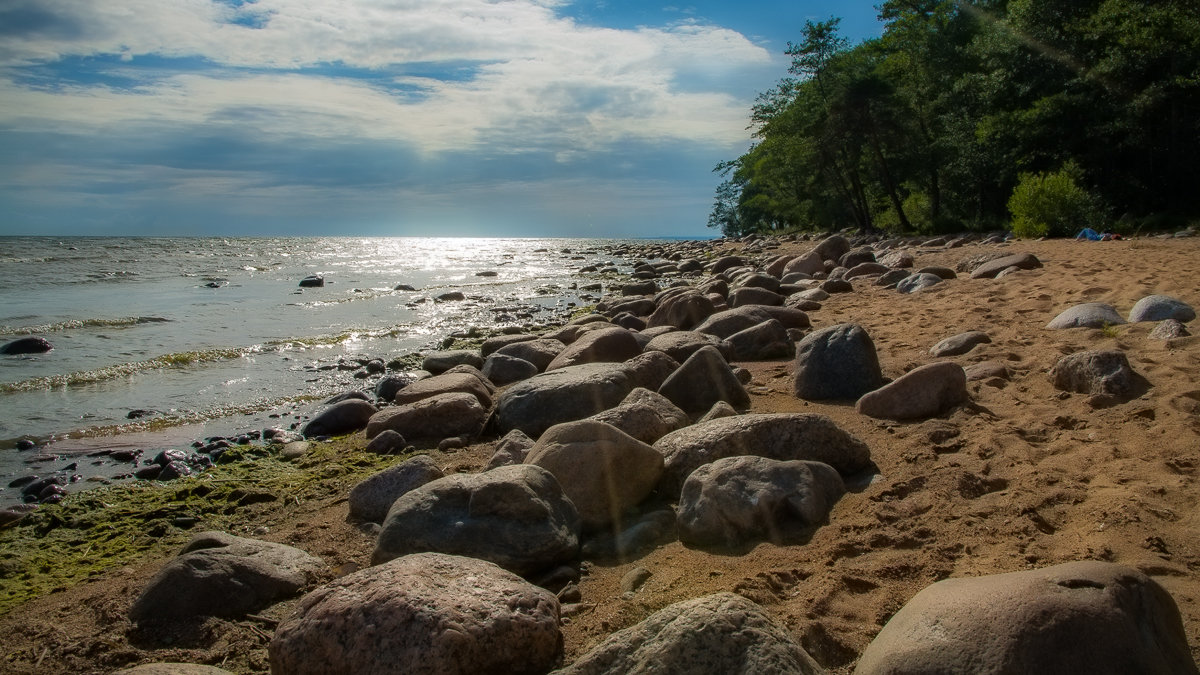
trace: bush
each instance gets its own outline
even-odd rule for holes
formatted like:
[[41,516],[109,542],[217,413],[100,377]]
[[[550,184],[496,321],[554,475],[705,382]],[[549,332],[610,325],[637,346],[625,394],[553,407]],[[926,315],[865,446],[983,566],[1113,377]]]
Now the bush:
[[1103,212],[1098,200],[1078,184],[1082,172],[1072,160],[1058,171],[1050,173],[1023,173],[1019,175],[1019,181],[1007,205],[1014,218],[1012,229],[1016,237],[1035,238],[1045,236],[1073,236],[1084,227],[1102,228]]

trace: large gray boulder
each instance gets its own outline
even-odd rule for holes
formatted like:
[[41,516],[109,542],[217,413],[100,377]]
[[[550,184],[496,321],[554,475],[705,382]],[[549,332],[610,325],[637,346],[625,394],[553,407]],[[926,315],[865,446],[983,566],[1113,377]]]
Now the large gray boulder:
[[743,287],[731,291],[728,298],[728,305],[733,308],[756,305],[769,306],[779,306],[783,304],[784,298],[779,294],[764,288],[752,287]]
[[898,282],[896,288],[900,293],[909,294],[918,292],[925,289],[942,283],[943,279],[937,275],[926,273],[915,273],[907,276]]
[[871,466],[870,451],[865,443],[838,427],[832,420],[823,415],[794,413],[774,413],[770,414],[752,414],[718,418],[673,432],[658,440],[653,446],[665,457],[665,471],[659,488],[664,494],[676,495],[688,475],[701,466],[722,458],[743,455],[759,456],[777,460],[809,460],[822,462],[833,467],[844,477],[855,474]]
[[708,345],[693,353],[659,388],[658,392],[664,396],[681,409],[688,413],[701,414],[707,411],[718,401],[724,401],[739,409],[749,408],[750,397],[718,350]]
[[726,340],[732,347],[732,359],[739,361],[753,361],[791,358],[795,352],[795,348],[791,341],[786,328],[779,322],[773,319],[735,333]]
[[518,429],[514,429],[506,434],[497,444],[490,459],[484,470],[489,470],[503,466],[523,464],[535,441]]
[[753,456],[736,456],[723,458],[699,467],[688,476],[681,490],[677,523],[680,540],[687,544],[737,546],[748,542],[767,541],[780,545],[799,541],[815,527],[825,522],[831,509],[845,492],[843,480],[836,470],[824,463],[798,460],[782,461]]
[[783,274],[781,278],[791,274],[799,273],[811,276],[824,271],[824,262],[821,256],[814,251],[810,252],[792,259],[785,266],[783,270]]
[[635,386],[657,391],[670,375],[679,368],[679,362],[663,352],[648,350],[625,362],[624,367],[626,373]]
[[695,327],[696,332],[704,333],[721,338],[726,338],[740,331],[754,326],[774,318],[763,306],[750,305],[718,312]]
[[588,419],[609,424],[640,441],[651,444],[666,434],[691,424],[688,415],[664,396],[645,388],[637,387],[616,407],[593,415]]
[[458,365],[469,365],[477,369],[483,367],[483,358],[480,353],[473,350],[448,350],[432,352],[423,357],[422,369],[434,375],[438,375]]
[[1039,268],[1043,266],[1036,256],[1029,253],[1018,253],[997,258],[984,262],[973,269],[970,275],[972,279],[989,278],[994,278],[1003,271],[1011,267],[1027,270]]
[[647,327],[672,326],[685,330],[690,329],[714,313],[715,309],[713,303],[708,297],[696,290],[690,290],[664,298],[659,303],[647,320]]
[[851,250],[851,244],[846,238],[840,235],[831,235],[818,243],[813,252],[820,256],[823,260],[836,261]]
[[816,675],[825,672],[790,636],[788,631],[774,622],[761,606],[734,593],[720,593],[670,605],[636,625],[613,634],[569,666],[556,672],[561,675],[624,675],[628,673],[653,673],[657,675],[753,675],[769,673],[773,675]]
[[1109,395],[1122,395],[1130,392],[1134,385],[1134,373],[1124,353],[1118,350],[1098,350],[1079,352],[1062,357],[1051,370],[1050,376],[1055,387],[1067,391],[1086,394]]
[[238,537],[221,532],[211,531],[197,534],[183,547],[178,556],[167,562],[140,593],[130,609],[129,618],[140,625],[209,616],[238,617],[264,608],[279,600],[292,596],[314,581],[326,569],[323,561],[295,548],[281,544]]
[[538,374],[538,367],[526,360],[503,354],[490,354],[484,362],[482,374],[495,384],[501,386],[528,379]]
[[568,367],[547,372],[511,386],[499,396],[496,411],[497,424],[502,432],[519,429],[534,439],[552,425],[582,419],[616,406],[637,386],[622,364],[596,363]]
[[1178,299],[1164,295],[1150,295],[1139,300],[1130,311],[1128,320],[1132,323],[1148,321],[1161,321],[1171,319],[1184,323],[1194,320],[1196,316],[1194,309],[1186,303]]
[[492,406],[492,392],[487,384],[481,379],[482,375],[458,372],[445,372],[445,373],[417,381],[398,391],[393,398],[394,403],[402,405],[415,402],[428,398],[454,392],[466,393],[476,397],[481,407],[488,408]]
[[457,436],[473,436],[479,434],[488,418],[488,409],[482,406],[475,394],[456,392],[439,394],[408,404],[385,408],[371,417],[366,427],[366,436],[371,439],[386,429],[394,430],[409,441],[436,440]]
[[726,359],[733,359],[733,351],[731,345],[717,336],[688,330],[679,330],[653,337],[644,349],[648,351],[656,351],[665,353],[677,362],[681,363],[704,346],[712,346],[717,348]]
[[425,552],[404,557],[347,575],[315,590],[302,599],[293,613],[278,626],[269,646],[270,671],[277,675],[317,675],[487,673],[545,674],[561,660],[563,645],[559,624],[560,605],[554,595],[487,561]]
[[305,425],[301,434],[308,439],[320,436],[337,436],[356,432],[366,427],[369,420],[378,410],[375,406],[361,399],[351,398],[333,404],[324,409]]
[[622,362],[640,353],[643,349],[632,332],[624,328],[613,326],[584,333],[559,353],[546,368],[547,372],[575,365],[600,362]]
[[1121,325],[1126,323],[1125,319],[1119,315],[1111,305],[1096,302],[1094,303],[1081,303],[1064,310],[1047,324],[1045,328],[1055,330],[1081,327],[1094,328],[1102,328],[1112,325]]
[[833,326],[811,333],[797,343],[794,380],[794,392],[797,397],[808,400],[843,399],[856,400],[864,394],[882,386],[882,374],[874,344],[867,332],[857,324],[846,323]]
[[515,357],[532,363],[537,367],[539,372],[544,371],[557,355],[567,347],[561,340],[543,338],[518,342],[499,347],[494,353]]
[[348,496],[349,513],[352,517],[371,522],[382,522],[396,499],[410,491],[427,483],[443,477],[443,473],[430,456],[418,455],[381,471],[361,481],[352,488]]
[[966,375],[962,367],[952,362],[937,362],[916,368],[881,388],[863,395],[856,403],[856,409],[860,414],[879,419],[904,420],[931,417],[967,401]]
[[381,529],[371,563],[379,564],[400,556],[427,551],[461,555],[487,560],[523,576],[529,576],[574,559],[579,547],[580,518],[577,510],[552,474],[539,466],[523,464],[496,468],[479,474],[453,474],[423,485],[403,495],[392,506]]
[[1166,590],[1141,572],[1120,565],[1096,561],[1080,561],[1034,570],[980,577],[946,579],[925,588],[892,617],[858,660],[855,675],[970,673],[1070,675],[1078,673],[1113,675],[1132,673],[1197,674],[1177,607]]
[[527,455],[525,462],[545,469],[554,475],[565,494],[576,507],[585,529],[595,530],[611,526],[620,529],[624,514],[639,503],[653,490],[663,470],[663,458],[653,447],[604,422],[582,420],[557,425],[544,432]]

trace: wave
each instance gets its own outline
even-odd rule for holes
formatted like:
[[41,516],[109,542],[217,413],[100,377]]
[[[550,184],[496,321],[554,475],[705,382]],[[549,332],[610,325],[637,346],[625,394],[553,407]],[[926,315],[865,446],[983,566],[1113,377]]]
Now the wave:
[[228,360],[244,357],[262,351],[258,346],[257,347],[213,349],[169,354],[144,361],[122,363],[98,369],[65,374],[33,378],[11,383],[0,384],[0,394],[37,391],[41,390],[66,388],[96,383],[121,377],[125,377],[147,371],[183,367],[196,364]]
[[107,328],[121,328],[145,324],[171,322],[168,318],[150,316],[140,317],[104,318],[93,318],[77,320],[69,320],[55,323],[20,327],[0,326],[0,335],[25,335],[50,333],[96,327]]

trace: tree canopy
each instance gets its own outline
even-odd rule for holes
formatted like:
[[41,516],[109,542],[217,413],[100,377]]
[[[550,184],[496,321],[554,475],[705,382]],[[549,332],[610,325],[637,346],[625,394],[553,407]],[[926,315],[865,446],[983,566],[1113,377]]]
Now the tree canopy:
[[1008,226],[1010,198],[1023,177],[1069,170],[1097,208],[1116,226],[1190,219],[1200,215],[1200,192],[1192,163],[1200,154],[1200,4],[1193,0],[885,0],[878,8],[885,27],[882,37],[852,46],[838,34],[839,19],[806,23],[798,42],[787,45],[792,65],[774,88],[760,94],[750,114],[754,143],[743,156],[716,166],[722,178],[708,225],[729,235],[799,229],[857,229],[932,232]]

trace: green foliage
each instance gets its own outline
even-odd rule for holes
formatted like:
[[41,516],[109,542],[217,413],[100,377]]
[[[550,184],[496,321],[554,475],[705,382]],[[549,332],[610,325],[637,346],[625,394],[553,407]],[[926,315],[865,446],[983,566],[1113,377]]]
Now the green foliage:
[[[1009,223],[1009,204],[1019,186],[1034,195],[1017,199],[1018,209],[1044,214],[1020,224],[1032,233],[1043,227],[1052,234],[1097,222],[1096,203],[1076,194],[1085,184],[1127,222],[1188,222],[1200,215],[1200,191],[1194,189],[1193,158],[1200,154],[1200,2],[1179,0],[884,0],[878,8],[886,29],[881,37],[852,47],[838,34],[838,19],[806,23],[799,42],[787,45],[791,66],[776,86],[760,95],[750,114],[757,141],[747,153],[718,167],[724,177],[709,224],[731,235],[799,228],[938,232],[962,227],[991,228]],[[1075,203],[1035,205],[1037,193],[1057,191]],[[1071,181],[1045,173],[1075,166]]]
[[1008,202],[1008,207],[1014,218],[1012,228],[1015,235],[1026,238],[1035,238],[1045,236],[1071,237],[1084,227],[1099,227],[1102,219],[1102,211],[1096,199],[1077,183],[1080,168],[1073,162],[1068,162],[1061,170],[1050,173],[1020,173],[1019,181]]

